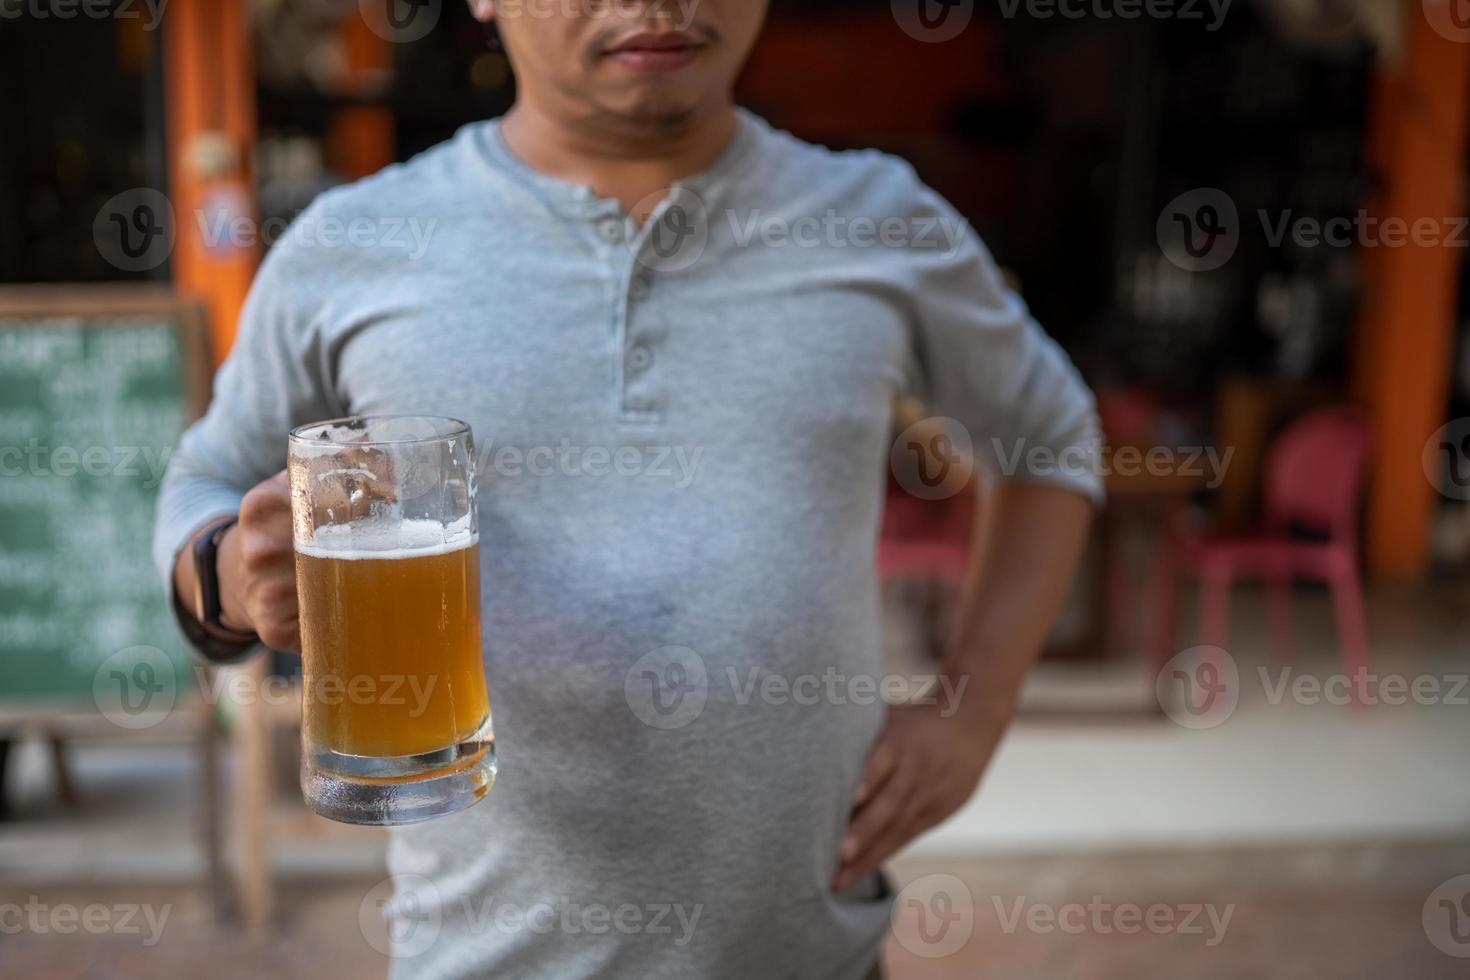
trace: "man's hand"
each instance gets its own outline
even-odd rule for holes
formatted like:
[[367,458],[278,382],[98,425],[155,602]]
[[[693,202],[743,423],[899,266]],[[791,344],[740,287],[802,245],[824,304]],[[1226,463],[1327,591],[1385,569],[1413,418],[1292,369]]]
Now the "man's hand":
[[854,803],[854,811],[840,850],[834,890],[839,892],[876,869],[903,846],[956,811],[973,793],[1004,731],[1006,720],[983,724],[959,711],[945,716],[950,707],[929,704],[890,706],[886,723],[871,752]]
[[955,635],[938,669],[964,682],[953,704],[890,707],[885,727],[871,752],[854,805],[854,813],[839,855],[834,887],[840,891],[873,870],[913,838],[955,812],[973,792],[1012,718],[1024,679],[1063,600],[1093,513],[1090,501],[1069,489],[1013,482],[981,496],[973,566],[957,611]]
[[[226,532],[218,547],[217,559],[222,625],[233,630],[257,633],[265,644],[281,651],[300,652],[300,643],[289,483],[284,470],[251,489],[242,500],[237,523]],[[196,584],[192,547],[182,549],[174,568],[174,586],[180,596],[193,596]]]
[[280,651],[301,652],[289,481],[285,470],[252,488],[243,498],[238,522],[221,541],[218,558],[223,624],[234,629],[254,630],[265,644]]

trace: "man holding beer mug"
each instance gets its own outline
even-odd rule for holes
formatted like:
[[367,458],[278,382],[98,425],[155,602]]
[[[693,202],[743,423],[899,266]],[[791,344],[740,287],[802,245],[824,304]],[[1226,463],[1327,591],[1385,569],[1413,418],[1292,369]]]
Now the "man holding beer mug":
[[[281,650],[301,649],[297,568],[327,648],[354,664],[349,632],[388,640],[387,661],[443,678],[440,649],[471,635],[438,614],[483,585],[484,654],[499,776],[480,804],[393,830],[395,977],[780,977],[858,980],[874,975],[893,900],[879,865],[970,797],[1011,717],[1019,686],[1065,593],[1100,485],[1089,462],[1097,437],[1092,399],[1063,353],[1038,329],[966,224],[902,162],[871,151],[836,153],[801,142],[732,106],[732,83],[765,14],[758,0],[530,4],[520,0],[471,0],[475,16],[498,27],[518,81],[515,108],[401,165],[319,197],[264,259],[208,415],[185,436],[163,486],[156,549],[189,636],[211,658],[242,656],[255,636]],[[980,586],[965,602],[935,696],[885,707],[874,547],[889,456],[926,449],[925,488],[957,492],[950,465],[963,438],[1002,479],[991,493]],[[474,693],[427,710],[445,729],[421,744],[363,725],[333,748],[335,761],[410,756],[453,736],[472,764],[489,737]],[[356,511],[391,514],[403,557],[422,554],[431,582],[395,587],[392,560],[373,572],[333,545]],[[413,442],[355,430],[324,434],[320,420],[407,414],[448,427]],[[943,421],[937,434],[890,443],[893,395],[916,390]],[[441,446],[427,471],[394,455],[407,443]],[[445,462],[470,444],[453,419],[473,430],[473,467]],[[341,480],[339,502],[312,480],[316,471]]]

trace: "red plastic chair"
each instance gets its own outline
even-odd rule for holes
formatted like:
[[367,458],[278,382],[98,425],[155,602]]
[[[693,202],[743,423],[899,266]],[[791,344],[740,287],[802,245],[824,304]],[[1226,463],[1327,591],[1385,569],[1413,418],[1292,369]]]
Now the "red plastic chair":
[[971,531],[974,514],[974,490],[969,486],[954,496],[938,501],[923,500],[908,493],[890,477],[877,549],[877,561],[880,577],[885,581],[903,579],[958,585],[963,580],[968,564],[971,547]]
[[970,560],[975,505],[973,485],[952,497],[931,501],[912,496],[890,477],[876,553],[878,571],[883,584],[898,582],[920,585],[920,591],[907,597],[917,613],[923,643],[936,661],[946,654],[947,627],[952,600],[964,583]]
[[1287,658],[1291,652],[1291,584],[1299,580],[1327,583],[1332,594],[1343,663],[1349,674],[1368,668],[1368,650],[1358,555],[1358,516],[1372,439],[1367,422],[1351,408],[1320,409],[1291,424],[1273,443],[1267,457],[1264,493],[1265,525],[1259,537],[1202,538],[1173,546],[1172,568],[1163,568],[1153,654],[1155,664],[1168,659],[1173,642],[1179,578],[1186,574],[1197,574],[1201,583],[1200,643],[1224,647],[1228,641],[1230,588],[1237,579],[1252,578],[1266,582],[1267,626],[1276,655]]

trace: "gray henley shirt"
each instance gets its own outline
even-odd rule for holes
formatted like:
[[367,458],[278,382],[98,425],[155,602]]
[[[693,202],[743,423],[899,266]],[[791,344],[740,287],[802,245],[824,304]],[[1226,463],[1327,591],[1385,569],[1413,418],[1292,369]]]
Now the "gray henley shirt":
[[[389,859],[398,894],[387,904],[397,977],[860,978],[868,973],[888,924],[890,897],[879,875],[835,895],[829,888],[856,784],[885,709],[856,678],[881,678],[879,598],[874,562],[894,394],[911,390],[967,428],[981,457],[1016,466],[1017,448],[1080,458],[1098,439],[1092,399],[1064,354],[1038,328],[966,223],[901,161],[872,151],[836,152],[804,143],[742,111],[736,137],[708,171],[680,183],[641,228],[615,202],[533,170],[507,150],[495,121],[474,124],[413,160],[320,196],[267,253],[207,413],[173,455],[159,502],[155,557],[164,579],[184,541],[208,518],[235,511],[245,490],[284,467],[289,428],[349,414],[439,414],[469,421],[477,443],[487,668],[501,774],[486,800],[463,813],[392,831]],[[1097,498],[1099,481],[1076,464],[1011,475],[1056,482]]]

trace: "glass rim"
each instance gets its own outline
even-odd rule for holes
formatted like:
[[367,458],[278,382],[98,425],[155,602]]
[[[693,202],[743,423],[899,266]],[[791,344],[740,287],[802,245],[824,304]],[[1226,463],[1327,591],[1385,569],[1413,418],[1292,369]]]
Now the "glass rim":
[[[291,428],[287,440],[292,444],[317,447],[383,446],[429,444],[471,435],[471,426],[462,420],[448,416],[417,414],[375,414],[371,415],[354,415],[316,421]],[[439,423],[447,423],[446,431],[430,436],[422,436],[388,439],[369,439],[356,443],[341,442],[337,440],[311,437],[307,432],[328,427],[347,426],[352,423],[370,423],[417,420]]]

